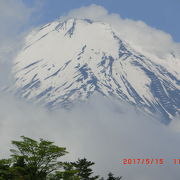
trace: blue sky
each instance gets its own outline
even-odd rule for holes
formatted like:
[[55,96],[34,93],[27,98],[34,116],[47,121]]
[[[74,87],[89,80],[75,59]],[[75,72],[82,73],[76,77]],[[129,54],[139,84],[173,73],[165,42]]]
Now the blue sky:
[[[180,20],[179,22],[180,16],[180,0],[42,0],[42,6],[40,10],[34,15],[34,19],[33,23],[36,25],[39,24],[43,24],[53,20],[73,9],[78,8],[82,6],[86,6],[91,4],[95,4],[100,5],[104,7],[111,13],[116,13],[120,14],[122,18],[128,18],[136,20],[141,20],[151,26],[164,31],[172,35],[172,36],[175,41],[180,42]],[[36,1],[37,4],[37,0],[23,0],[28,6],[32,7]]]

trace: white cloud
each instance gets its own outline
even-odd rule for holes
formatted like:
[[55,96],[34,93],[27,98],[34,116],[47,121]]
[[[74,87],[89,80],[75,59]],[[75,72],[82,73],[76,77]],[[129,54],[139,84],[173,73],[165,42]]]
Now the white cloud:
[[33,9],[31,8],[26,7],[22,0],[1,0],[0,3],[0,22],[1,26],[0,31],[0,45],[1,49],[0,50],[1,54],[0,58],[2,59],[2,52],[5,52],[3,53],[8,54],[9,50],[11,49],[11,45],[15,46],[15,44],[18,44],[19,45],[18,41],[23,31],[28,25]]
[[[6,156],[11,140],[18,139],[22,135],[38,139],[39,138],[44,138],[53,141],[60,146],[65,146],[69,152],[69,154],[66,159],[71,160],[75,160],[79,157],[86,157],[90,160],[96,162],[95,170],[98,174],[105,175],[109,170],[118,175],[123,175],[125,179],[131,179],[135,180],[146,179],[158,179],[168,180],[173,178],[173,180],[180,178],[179,171],[179,167],[172,164],[172,158],[179,158],[180,133],[175,131],[170,128],[159,123],[154,118],[154,120],[142,115],[138,115],[133,108],[126,104],[114,102],[111,103],[100,96],[93,97],[90,101],[85,104],[76,107],[70,111],[61,110],[51,113],[45,110],[15,99],[9,96],[4,95],[1,99],[0,104],[0,117],[1,121],[0,126],[0,139],[1,145],[0,154]],[[124,158],[165,158],[167,162],[161,168],[159,164],[148,167],[142,165],[128,166],[125,167],[119,163]],[[120,108],[122,112],[118,112]]]
[[173,121],[171,122],[170,127],[174,132],[179,132],[180,134],[180,116],[176,116],[178,117],[175,117]]
[[86,6],[88,7],[83,7],[76,9],[70,11],[67,15],[67,17],[83,18],[87,18],[94,19],[96,20],[105,16],[108,15],[108,12],[104,7],[93,4],[94,5]]
[[[4,85],[12,78],[10,74],[11,70],[11,64],[13,59],[16,55],[18,51],[22,48],[23,44],[23,39],[30,29],[31,14],[37,11],[40,6],[37,2],[32,8],[27,7],[23,1],[21,0],[0,0],[0,27],[1,25],[0,32],[0,86]],[[36,1],[40,2],[40,0]]]
[[26,7],[22,1],[20,0],[1,0],[0,3],[0,12],[1,32],[1,38],[7,38],[10,34],[11,39],[14,35],[16,33],[27,23],[32,11],[32,9]]

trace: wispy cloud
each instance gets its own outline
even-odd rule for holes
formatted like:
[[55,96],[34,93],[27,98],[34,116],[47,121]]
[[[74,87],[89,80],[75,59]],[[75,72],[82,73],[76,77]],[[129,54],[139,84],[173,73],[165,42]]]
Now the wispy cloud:
[[11,68],[11,64],[18,51],[22,48],[24,36],[28,33],[31,28],[30,24],[32,19],[31,18],[32,14],[39,10],[42,2],[39,0],[35,3],[33,7],[27,7],[23,1],[21,0],[0,0],[0,27],[1,25],[0,32],[0,86],[5,85],[8,80],[9,82],[12,77],[10,76]]

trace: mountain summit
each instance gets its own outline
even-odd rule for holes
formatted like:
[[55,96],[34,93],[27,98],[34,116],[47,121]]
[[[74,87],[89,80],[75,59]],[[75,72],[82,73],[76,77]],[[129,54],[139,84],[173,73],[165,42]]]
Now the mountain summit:
[[97,22],[87,19],[70,19],[62,21],[55,21],[35,30],[28,35],[26,39],[26,45],[19,53],[15,61],[13,70],[15,75],[16,81],[15,85],[17,94],[30,100],[33,100],[50,108],[64,107],[68,107],[77,102],[86,100],[97,91],[104,96],[108,97],[112,96],[120,100],[125,101],[151,114],[156,113],[160,114],[164,122],[168,122],[174,116],[180,112],[180,79],[179,81],[180,73],[172,69],[172,66],[166,66],[143,54],[138,52],[132,47],[130,43],[126,43],[121,37],[119,33],[108,24]]

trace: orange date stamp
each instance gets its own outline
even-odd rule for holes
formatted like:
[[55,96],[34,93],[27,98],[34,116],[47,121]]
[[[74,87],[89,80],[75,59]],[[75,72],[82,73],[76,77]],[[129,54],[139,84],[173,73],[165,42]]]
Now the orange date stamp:
[[160,159],[154,158],[156,159],[150,158],[145,158],[141,159],[143,158],[134,159],[128,158],[124,158],[122,162],[123,165],[152,165],[154,164],[159,165],[163,165],[165,163],[165,159],[161,158]]
[[172,164],[176,165],[180,165],[180,159],[171,159],[173,160],[168,161],[163,158],[124,158],[121,163],[121,164],[126,165],[163,165],[168,163],[169,162]]

